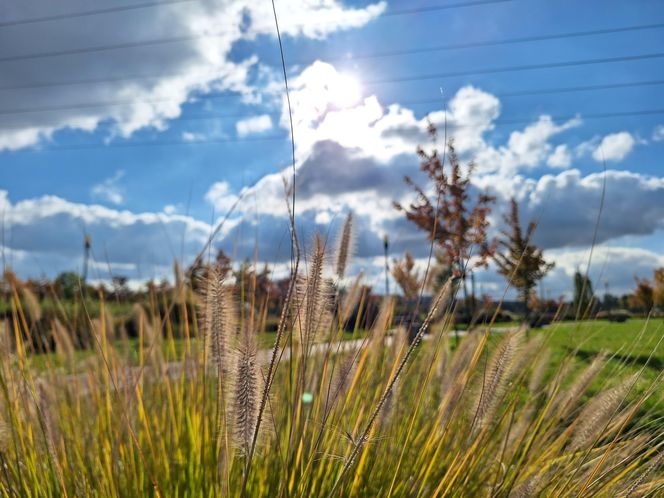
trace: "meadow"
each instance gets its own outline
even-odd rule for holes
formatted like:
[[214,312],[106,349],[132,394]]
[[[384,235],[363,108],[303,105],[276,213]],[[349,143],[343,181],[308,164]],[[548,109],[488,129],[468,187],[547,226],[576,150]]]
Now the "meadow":
[[[451,278],[436,295],[420,327],[409,335],[403,324],[394,323],[395,298],[385,297],[370,329],[343,332],[349,308],[358,306],[357,282],[332,292],[322,243],[308,257],[308,269],[293,280],[276,332],[257,334],[253,314],[244,312],[223,276],[211,268],[200,291],[184,290],[198,304],[199,314],[183,323],[182,337],[175,338],[166,319],[149,311],[141,315],[137,340],[123,342],[109,340],[103,300],[93,328],[93,351],[75,351],[65,328],[54,334],[55,353],[32,355],[26,342],[30,329],[19,299],[11,302],[13,320],[5,323],[15,348],[4,348],[0,377],[2,412],[0,439],[0,486],[3,496],[416,496],[564,497],[569,496],[661,496],[664,485],[662,470],[662,320],[630,320],[621,324],[596,321],[560,322],[541,329],[505,328],[501,333],[482,326],[458,338],[451,332],[458,283]],[[356,346],[345,348],[343,339],[357,339]],[[188,312],[182,301],[174,300],[172,306]]]

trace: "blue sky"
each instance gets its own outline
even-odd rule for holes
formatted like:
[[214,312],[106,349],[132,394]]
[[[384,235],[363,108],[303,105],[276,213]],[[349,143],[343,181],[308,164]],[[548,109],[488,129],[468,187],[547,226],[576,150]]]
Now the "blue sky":
[[[426,142],[426,117],[442,126],[446,107],[448,127],[464,160],[478,163],[475,185],[499,196],[493,219],[497,227],[509,196],[519,199],[524,217],[539,218],[538,241],[558,266],[542,286],[553,297],[569,291],[572,271],[587,261],[602,186],[602,156],[606,163],[607,200],[590,275],[621,293],[633,286],[634,276],[648,276],[653,267],[664,265],[664,176],[661,159],[664,148],[664,24],[664,6],[655,0],[615,1],[394,2],[276,1],[291,86],[298,172],[298,218],[304,241],[316,231],[333,233],[345,213],[352,209],[358,221],[356,269],[379,286],[383,233],[390,233],[395,257],[408,248],[422,261],[428,250],[421,237],[390,205],[393,200],[407,201],[409,193],[401,180],[404,174],[417,175],[416,145]],[[134,8],[129,0],[103,3],[118,10],[101,14],[69,16],[99,8],[83,1],[50,2],[33,0],[9,5],[0,18],[0,205],[4,259],[24,278],[81,268],[82,233],[91,233],[95,258],[94,279],[122,273],[135,281],[168,276],[173,257],[191,260],[216,221],[243,191],[242,200],[216,243],[238,258],[254,255],[257,236],[260,259],[282,264],[286,259],[286,214],[281,176],[290,164],[290,146],[278,47],[270,4],[211,0],[166,0],[162,6]],[[477,276],[485,292],[500,296],[504,284],[492,269]]]

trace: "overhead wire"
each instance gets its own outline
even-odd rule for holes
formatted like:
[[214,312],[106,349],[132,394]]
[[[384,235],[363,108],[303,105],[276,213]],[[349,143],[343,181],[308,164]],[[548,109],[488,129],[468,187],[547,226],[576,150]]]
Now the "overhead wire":
[[[0,28],[38,23],[67,20],[71,19],[117,13],[142,9],[168,6],[176,4],[200,2],[202,0],[161,0],[156,1],[110,7],[67,13],[54,14],[50,15],[6,21],[0,21]],[[413,8],[388,10],[380,15],[386,17],[441,11],[460,8],[464,8],[487,5],[508,3],[515,0],[475,0],[471,1],[440,4]],[[323,21],[315,24],[326,24],[334,21]]]
[[[24,149],[19,152],[33,152],[37,153],[46,152],[69,151],[99,149],[132,148],[149,147],[206,145],[216,145],[230,143],[245,143],[286,141],[290,136],[286,134],[277,135],[244,137],[228,137],[200,140],[161,140],[118,142],[105,144],[97,143],[71,144],[58,147]],[[602,119],[618,117],[629,117],[655,115],[664,115],[664,108],[660,109],[650,109],[613,112],[548,116],[554,121],[568,121],[575,118],[586,119]],[[502,119],[487,124],[487,128],[491,127],[522,124],[536,123],[536,117],[526,118]],[[477,125],[462,125],[456,126],[452,123],[449,127],[455,130],[473,128],[477,128]]]
[[0,28],[38,23],[57,21],[108,14],[137,10],[156,7],[162,7],[177,4],[196,2],[201,0],[162,0],[158,1],[145,2],[138,4],[123,5],[68,13],[54,14],[50,15],[19,19],[8,21],[0,21]]
[[[494,92],[487,90],[497,98],[506,98],[547,94],[568,93],[637,87],[644,86],[655,86],[664,84],[664,80],[648,80],[644,81],[622,82],[613,83],[588,85],[579,85],[563,87],[556,87],[528,89],[508,92]],[[150,104],[168,102],[177,102],[182,99],[170,98],[159,98],[157,99],[135,99],[91,102],[33,107],[29,108],[20,108],[0,109],[0,115],[16,115],[67,110],[85,109],[103,107],[128,106],[145,103]],[[208,94],[198,96],[194,99],[183,103],[194,103],[205,100],[228,99],[237,98],[232,95],[220,95]],[[440,99],[424,99],[422,100],[408,100],[398,101],[402,105],[438,104]],[[225,115],[216,115],[216,117],[237,117],[254,116],[256,112],[245,112]]]

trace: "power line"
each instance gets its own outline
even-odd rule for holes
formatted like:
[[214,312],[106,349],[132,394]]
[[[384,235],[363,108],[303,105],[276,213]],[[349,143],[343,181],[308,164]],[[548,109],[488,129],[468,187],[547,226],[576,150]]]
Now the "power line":
[[[0,57],[0,62],[12,62],[64,56],[87,54],[131,48],[143,47],[174,43],[190,41],[210,36],[212,35],[189,35],[184,36],[137,41],[87,47],[83,47],[51,51],[38,52],[29,54],[22,54]],[[219,33],[213,36],[221,36]]]
[[[78,12],[14,20],[10,21],[0,22],[0,28],[5,27],[55,21],[115,13],[155,7],[159,7],[182,3],[197,2],[201,0],[160,0],[162,1],[147,2],[139,4],[112,7]],[[477,0],[464,2],[429,6],[416,8],[395,10],[386,12],[380,15],[385,17],[423,13],[478,6],[511,2],[512,0]],[[323,24],[328,22],[316,23],[317,24]]]
[[145,2],[145,3],[112,7],[64,14],[56,14],[48,16],[37,17],[0,22],[0,28],[12,26],[23,25],[46,22],[93,16],[121,12],[143,9],[154,7],[160,7],[175,4],[196,2],[200,0],[160,0],[162,1]]
[[[465,49],[553,40],[614,34],[664,28],[664,23],[652,23],[639,25],[562,33],[558,34],[540,35],[461,43],[409,49],[388,51],[355,55],[351,57],[343,57],[327,58],[332,61],[353,60],[359,60],[444,51]],[[11,62],[73,55],[77,55],[134,48],[186,42],[201,39],[226,36],[228,33],[220,32],[200,35],[188,35],[165,37],[121,43],[39,52],[28,54],[20,54],[0,57],[0,62]],[[415,9],[410,9],[406,11],[393,11],[392,15],[402,15],[412,13]],[[459,3],[447,6],[447,8],[458,7]],[[304,61],[296,61],[292,63],[300,63]],[[482,2],[472,4],[477,6]],[[513,0],[499,0],[504,2]]]
[[[648,81],[617,83],[573,86],[563,87],[552,87],[540,89],[533,89],[508,92],[499,92],[495,93],[489,92],[496,97],[501,98],[505,98],[540,95],[566,93],[571,93],[612,89],[629,88],[634,87],[664,85],[664,80],[652,80]],[[404,102],[403,105],[408,105],[431,104],[440,103],[440,98],[436,99],[414,100],[408,102]]]
[[[167,73],[155,73],[149,74],[129,75],[114,77],[92,78],[62,81],[56,82],[49,82],[35,83],[16,85],[1,86],[0,91],[32,89],[46,88],[64,86],[92,84],[140,80],[158,79],[166,77],[179,76],[187,73],[179,72],[169,72]],[[210,73],[224,69],[221,67],[211,68]]]
[[410,76],[398,78],[371,80],[366,82],[366,84],[372,84],[395,83],[463,76],[483,74],[490,74],[508,72],[516,72],[532,70],[567,67],[601,64],[646,60],[660,58],[664,57],[664,52],[645,54],[604,58],[597,58],[577,60],[536,64],[507,66],[440,73]]
[[[47,149],[29,149],[15,152],[15,153],[30,152],[48,152],[105,149],[173,146],[188,145],[211,145],[229,143],[280,141],[288,139],[288,134],[253,137],[234,137],[193,141],[179,140],[144,141],[104,144],[95,143],[85,144],[75,144],[64,146],[59,146]],[[604,119],[618,117],[628,117],[664,114],[664,108],[660,109],[653,109],[617,112],[595,113],[580,115],[568,115],[550,116],[553,121],[567,121],[574,118],[589,119]],[[492,123],[493,126],[501,126],[519,124],[528,124],[534,122],[534,118],[515,118],[511,119],[498,120]],[[477,127],[476,125],[466,125],[456,126],[452,125],[452,130],[466,129]]]
[[494,4],[507,3],[514,0],[477,0],[475,1],[469,1],[456,3],[437,5],[425,6],[407,9],[402,9],[384,12],[381,16],[386,17],[391,16],[404,15],[419,14],[451,9],[471,7]]
[[[647,86],[664,85],[664,80],[646,81],[596,85],[560,87],[556,88],[530,89],[512,92],[491,92],[496,98],[508,98],[526,96],[569,93]],[[108,105],[130,105],[136,103],[143,103],[171,101],[176,99],[156,99],[154,100],[145,100],[98,103],[89,103],[78,105],[45,107],[41,108],[0,110],[0,115],[21,114],[36,112],[82,109],[107,106]],[[211,113],[203,115],[188,115],[178,117],[177,121],[199,121],[219,119],[250,117],[260,114],[266,114],[273,117],[279,117],[279,112],[246,112],[232,113]],[[435,99],[405,100],[397,103],[402,106],[407,106],[431,104],[440,104],[440,98]],[[13,125],[5,126],[0,123],[0,130],[23,129],[30,125]],[[225,98],[231,96],[206,96],[207,99]]]
[[[38,52],[27,54],[19,54],[0,57],[0,62],[12,62],[64,56],[87,54],[134,48],[186,42],[201,39],[228,36],[226,32],[166,37],[104,45]],[[408,15],[419,13],[446,10],[466,7],[509,2],[514,0],[480,0],[480,1],[438,5],[413,9],[394,10],[386,12],[381,16],[393,16]],[[182,2],[186,1],[190,2],[199,0],[178,0]],[[321,23],[312,24],[326,24],[331,21],[325,21]],[[156,5],[152,3],[142,7]],[[228,26],[236,26],[236,23]]]
[[[664,85],[664,80],[643,81],[562,87],[554,87],[539,89],[531,89],[509,92],[490,92],[498,98],[504,98],[561,93],[571,93],[589,91],[647,86]],[[96,108],[103,107],[128,106],[140,103],[158,103],[179,101],[181,99],[167,98],[153,99],[120,100],[44,106],[28,108],[0,109],[0,115],[16,115],[33,113]],[[440,98],[436,99],[414,100],[399,101],[399,105],[407,105],[434,104],[440,102]],[[232,99],[233,95],[204,95],[197,97],[203,100]],[[237,114],[219,115],[216,117],[235,117],[254,116],[256,112],[246,112]]]
[[[586,37],[664,28],[664,23],[655,23],[620,27],[570,32],[556,34],[540,35],[489,40],[451,44],[417,48],[368,53],[369,54],[356,54],[346,57],[325,57],[329,61],[347,61],[380,58],[425,53],[466,49],[515,44],[573,38]],[[306,62],[305,60],[294,60],[292,64],[300,64]]]
[[[510,92],[489,92],[499,98],[507,98],[540,95],[547,95],[559,93],[569,93],[649,86],[664,85],[664,80],[651,80],[649,81],[634,81],[622,83],[612,83],[597,85],[583,85],[522,90]],[[77,104],[11,109],[0,109],[0,116],[27,114],[39,112],[48,112],[105,107],[121,106],[148,103],[174,102],[180,99],[165,98],[161,99],[112,101],[102,102],[89,102]],[[182,116],[176,119],[182,121],[193,119],[239,118],[255,116],[258,112],[241,112],[229,114],[208,114],[201,116]],[[441,103],[439,99],[406,100],[397,103],[403,106],[420,105]],[[233,98],[229,95],[204,95],[199,98],[207,100]],[[8,127],[0,126],[0,130],[26,128],[20,125]],[[278,115],[278,113],[264,113],[262,114]]]
[[[367,84],[395,83],[471,75],[515,72],[531,70],[601,64],[645,60],[664,57],[664,52],[631,55],[608,58],[598,58],[536,64],[473,69],[453,72],[411,76],[396,78],[387,78],[363,82]],[[168,73],[133,75],[105,78],[96,78],[73,80],[58,82],[35,83],[26,85],[13,85],[0,87],[0,90],[18,90],[86,84],[106,83],[147,79],[156,79],[185,74],[180,72],[172,72]],[[220,67],[211,69],[210,74],[217,70],[223,69]]]

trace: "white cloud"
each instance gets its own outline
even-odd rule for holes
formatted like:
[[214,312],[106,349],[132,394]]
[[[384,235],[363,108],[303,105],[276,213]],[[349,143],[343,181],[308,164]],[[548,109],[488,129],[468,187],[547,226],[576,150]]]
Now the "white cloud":
[[264,114],[262,115],[241,120],[236,123],[236,130],[239,136],[243,137],[252,134],[260,133],[272,129],[272,121],[269,115]]
[[9,150],[16,150],[31,146],[44,139],[50,139],[54,130],[51,128],[26,127],[16,130],[0,131],[0,152],[4,149]]
[[[240,40],[253,40],[260,36],[274,36],[274,22],[270,3],[233,0],[221,2],[204,0],[185,4],[175,4],[106,16],[92,29],[87,17],[59,22],[39,23],[3,30],[3,47],[21,47],[21,53],[32,54],[86,47],[120,44],[129,41],[158,40],[175,36],[182,37],[183,41],[56,57],[43,57],[9,62],[1,77],[0,108],[13,112],[4,113],[0,125],[0,150],[14,150],[38,144],[64,127],[92,132],[102,123],[109,125],[110,135],[127,137],[142,128],[151,127],[161,130],[181,114],[183,105],[202,93],[231,91],[241,94],[246,102],[255,101],[257,90],[252,84],[252,72],[263,73],[254,55],[238,62],[228,57],[233,45]],[[373,3],[361,8],[347,7],[337,0],[308,0],[304,2],[286,2],[278,5],[282,33],[289,36],[321,39],[336,31],[361,27],[385,11],[386,2]],[[12,18],[30,18],[38,11],[42,15],[80,10],[79,2],[67,1],[54,3],[47,0],[37,0],[30,3],[19,2],[12,6]],[[38,87],[42,83],[62,83],[73,80],[97,82]],[[36,108],[50,108],[49,112],[24,112]],[[150,75],[145,78],[132,78],[133,75]]]
[[566,168],[570,166],[572,161],[571,155],[568,148],[567,144],[562,144],[557,146],[552,154],[548,157],[547,161],[547,165],[554,168]]
[[328,225],[332,220],[332,216],[329,211],[321,211],[316,214],[315,219],[315,223],[319,225]]
[[[430,143],[425,129],[430,121],[437,126],[442,137],[445,124],[448,136],[454,137],[457,152],[465,159],[475,159],[479,170],[484,173],[501,170],[504,174],[513,174],[519,170],[536,168],[545,164],[553,149],[549,139],[581,124],[581,118],[574,118],[562,123],[556,123],[550,116],[544,115],[523,129],[512,132],[506,145],[497,147],[488,142],[485,135],[494,128],[494,122],[500,114],[501,104],[495,96],[469,85],[461,88],[450,99],[447,112],[436,111],[421,119],[417,119],[413,111],[396,104],[384,108],[375,96],[350,99],[342,106],[333,97],[349,75],[339,73],[332,65],[318,61],[303,70],[292,82],[291,99],[296,140],[296,157],[300,162],[310,155],[316,143],[329,140],[356,151],[356,155],[366,155],[385,163],[402,154],[412,154],[418,145]],[[282,107],[281,127],[287,130],[290,124],[285,100]]]
[[653,130],[652,139],[657,142],[664,141],[664,125],[659,125]]
[[120,180],[124,177],[125,173],[123,170],[117,170],[114,175],[93,186],[91,192],[92,197],[98,199],[106,201],[116,205],[121,205],[124,201],[123,188],[119,185]]
[[[363,26],[383,13],[387,6],[387,1],[381,1],[362,8],[354,9],[345,7],[342,3],[335,0],[306,0],[297,2],[287,2],[277,5],[277,12],[279,16],[279,25],[282,32],[292,36],[302,35],[309,38],[322,39],[334,32]],[[274,29],[274,19],[271,4],[257,2],[251,4],[251,14],[254,21],[249,29],[258,34],[271,33]]]
[[[605,284],[609,283],[609,292],[615,295],[620,295],[633,291],[635,284],[635,277],[644,278],[651,278],[653,269],[664,266],[664,256],[650,250],[633,247],[599,245],[595,248],[589,274],[596,294],[601,297],[605,291]],[[588,249],[568,250],[547,251],[545,255],[556,262],[556,272],[544,282],[547,286],[563,290],[567,297],[571,297],[572,279],[576,270],[586,271],[588,260]],[[563,294],[558,290],[557,294]]]
[[[297,214],[302,224],[313,230],[313,226],[337,217],[348,210],[354,211],[362,228],[367,234],[367,246],[362,249],[368,256],[380,250],[380,238],[384,232],[399,233],[400,240],[422,244],[422,238],[393,206],[392,201],[409,202],[412,193],[402,180],[407,174],[425,186],[414,151],[418,145],[427,143],[427,119],[417,119],[411,110],[397,105],[384,108],[374,95],[345,106],[333,105],[328,96],[339,74],[330,64],[315,62],[294,79],[292,96],[295,133],[297,137],[296,166]],[[451,99],[447,116],[448,130],[464,160],[475,158],[477,171],[474,181],[478,188],[490,188],[501,203],[514,195],[524,204],[524,217],[540,219],[539,242],[547,248],[566,246],[583,247],[591,242],[603,179],[601,175],[583,175],[577,168],[532,180],[524,175],[534,168],[544,166],[559,168],[572,166],[572,153],[566,143],[555,147],[548,140],[582,124],[580,116],[559,124],[545,114],[520,130],[513,131],[505,143],[491,143],[485,135],[492,127],[500,112],[500,102],[496,97],[475,87],[462,87]],[[620,171],[608,171],[607,176],[607,207],[599,233],[599,241],[608,240],[627,234],[648,234],[662,227],[664,199],[664,179]],[[244,192],[262,200],[250,209],[271,220],[287,218],[283,179],[292,177],[288,168],[266,176]],[[228,198],[229,188],[223,184],[208,191],[208,200]],[[429,114],[429,119],[438,125],[445,121],[443,111]],[[288,128],[287,112],[284,108],[280,125]]]
[[[357,255],[368,260],[382,254],[382,235],[389,232],[395,254],[408,248],[421,255],[428,249],[424,236],[393,207],[392,200],[408,202],[413,193],[403,183],[404,174],[425,185],[415,152],[417,145],[428,143],[427,119],[418,119],[412,110],[396,104],[384,108],[375,96],[362,96],[348,83],[351,75],[340,74],[332,65],[316,62],[291,81],[297,151],[296,156],[297,221],[302,241],[327,223],[338,223],[349,209],[355,212],[358,232]],[[501,111],[501,103],[495,96],[469,85],[460,89],[449,101],[447,115],[448,131],[464,161],[475,158],[478,167],[474,185],[479,189],[490,188],[500,198],[494,214],[497,220],[501,204],[513,194],[522,204],[523,218],[540,220],[537,242],[549,251],[563,247],[575,250],[591,244],[604,177],[600,174],[585,175],[575,168],[531,179],[525,175],[539,167],[568,168],[582,147],[572,150],[565,144],[553,146],[550,139],[582,124],[580,117],[559,124],[545,114],[521,129],[514,130],[502,144],[487,137]],[[28,226],[42,229],[47,218],[51,227],[55,217],[64,217],[67,228],[72,218],[85,224],[102,225],[120,239],[133,236],[133,231],[147,224],[145,247],[157,246],[162,254],[168,243],[153,233],[156,220],[164,220],[172,234],[180,230],[200,241],[209,233],[210,225],[178,215],[168,206],[163,213],[136,214],[70,203],[57,198],[39,198],[11,205],[6,196],[0,195],[0,210],[7,205],[24,234]],[[238,211],[224,231],[222,244],[233,249],[238,258],[252,255],[259,240],[261,256],[270,261],[285,261],[288,257],[288,226],[283,177],[291,178],[290,167],[263,177],[254,186],[243,189]],[[607,188],[605,213],[599,228],[599,243],[628,235],[647,235],[664,228],[664,179],[625,171],[606,171]],[[222,217],[240,197],[227,181],[213,183],[204,197]],[[437,110],[428,118],[439,127],[445,122],[445,112]],[[13,251],[38,251],[38,244],[12,246]],[[587,140],[584,150],[595,150],[600,139]],[[287,113],[284,107],[279,125],[288,129]],[[133,258],[142,253],[134,240],[130,246]],[[40,243],[51,237],[61,241],[61,233],[46,233]],[[127,263],[128,256],[115,256],[114,264]],[[71,227],[70,240],[78,236]],[[163,256],[152,267],[165,262]],[[78,247],[67,254],[78,254]]]
[[8,235],[5,239],[5,248],[13,254],[11,263],[19,274],[36,277],[43,273],[52,276],[59,271],[80,269],[82,240],[85,232],[92,236],[93,256],[101,262],[98,270],[103,278],[107,278],[106,263],[121,270],[124,275],[134,278],[162,277],[170,272],[169,268],[174,258],[181,256],[183,247],[185,260],[189,261],[203,246],[211,231],[210,225],[187,216],[162,213],[135,213],[125,210],[111,209],[100,205],[75,203],[55,196],[45,196],[12,203],[6,191],[0,191],[0,208],[4,214],[5,231]]
[[592,158],[599,162],[605,161],[619,161],[625,158],[631,151],[636,143],[635,138],[628,132],[623,131],[605,136],[592,154]]
[[218,216],[222,216],[229,211],[238,200],[238,196],[232,192],[230,185],[226,181],[221,181],[213,184],[206,193],[205,198],[215,209]]
[[187,142],[194,142],[202,140],[204,137],[204,135],[199,133],[187,131],[182,132],[182,139]]
[[482,141],[476,156],[476,160],[481,171],[485,173],[499,171],[505,176],[513,174],[520,170],[535,168],[545,163],[551,154],[552,146],[548,141],[553,137],[569,129],[580,126],[581,118],[573,118],[562,124],[556,124],[550,116],[542,115],[535,123],[528,125],[521,131],[513,131],[510,135],[507,144],[496,148]]
[[597,220],[603,184],[606,180],[605,208],[598,229],[598,242],[614,239],[628,234],[647,235],[664,228],[664,178],[648,176],[626,171],[610,170],[585,176],[577,169],[571,169],[556,175],[545,175],[538,179],[521,177],[505,178],[494,176],[482,178],[480,184],[491,187],[492,192],[504,199],[514,196],[521,204],[523,219],[535,219],[540,222],[534,239],[545,248],[568,247],[582,247],[590,245]]

